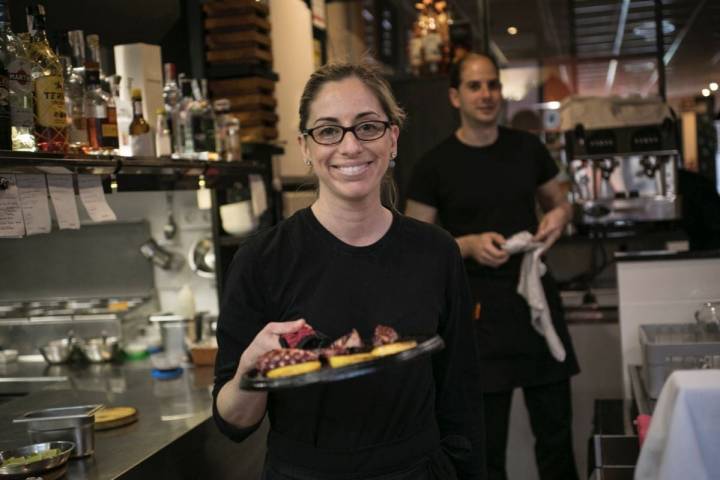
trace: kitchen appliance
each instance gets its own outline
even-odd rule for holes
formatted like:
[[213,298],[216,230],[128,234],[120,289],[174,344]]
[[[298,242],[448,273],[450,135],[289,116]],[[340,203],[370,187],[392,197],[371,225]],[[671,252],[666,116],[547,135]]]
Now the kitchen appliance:
[[669,107],[660,98],[572,97],[562,103],[560,110],[560,123],[565,142],[565,158],[572,183],[572,200],[575,207],[575,224],[605,225],[676,220],[680,218],[680,197],[677,191],[677,170],[680,160],[675,117]]
[[13,420],[14,423],[26,423],[30,437],[33,442],[72,441],[76,447],[72,454],[73,457],[82,457],[94,454],[94,414],[104,405],[84,405],[69,407],[51,408],[27,412],[19,418]]

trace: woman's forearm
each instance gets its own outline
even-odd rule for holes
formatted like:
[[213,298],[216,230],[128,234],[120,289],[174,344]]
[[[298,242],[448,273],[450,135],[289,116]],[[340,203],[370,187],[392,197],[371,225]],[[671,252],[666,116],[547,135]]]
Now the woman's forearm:
[[267,392],[253,392],[241,390],[239,386],[239,378],[237,375],[224,385],[218,393],[216,403],[218,412],[225,421],[238,428],[247,428],[257,424],[262,419],[265,414],[267,403]]

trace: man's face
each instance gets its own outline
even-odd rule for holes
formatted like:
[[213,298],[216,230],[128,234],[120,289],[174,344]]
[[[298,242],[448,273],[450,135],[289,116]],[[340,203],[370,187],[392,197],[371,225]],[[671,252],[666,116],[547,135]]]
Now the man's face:
[[460,84],[458,89],[451,88],[449,93],[452,105],[459,109],[462,122],[471,126],[490,126],[496,124],[501,109],[502,99],[501,85],[497,70],[490,60],[482,56],[478,56],[467,60],[464,64],[460,73]]

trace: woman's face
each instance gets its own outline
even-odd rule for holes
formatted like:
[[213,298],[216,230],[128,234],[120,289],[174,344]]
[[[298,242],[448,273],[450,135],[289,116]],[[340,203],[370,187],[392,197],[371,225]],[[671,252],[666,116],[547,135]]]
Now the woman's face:
[[[319,195],[345,201],[360,201],[380,197],[380,184],[389,164],[392,154],[396,153],[399,128],[392,124],[379,139],[367,141],[358,140],[352,132],[347,131],[341,142],[333,145],[323,145],[318,143],[309,136],[301,136],[300,141],[304,158],[310,160],[320,183]],[[309,109],[309,116],[306,129],[335,125],[349,127],[372,121],[385,121],[389,120],[376,96],[356,76],[338,81],[329,82],[322,86]]]

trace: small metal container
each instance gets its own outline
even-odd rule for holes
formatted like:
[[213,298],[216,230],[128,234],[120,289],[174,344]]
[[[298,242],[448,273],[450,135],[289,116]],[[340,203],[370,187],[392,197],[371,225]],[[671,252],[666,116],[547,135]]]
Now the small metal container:
[[117,359],[120,352],[120,346],[117,337],[101,337],[88,339],[84,343],[79,344],[79,348],[85,358],[92,363],[97,363],[108,362]]
[[27,412],[21,417],[13,420],[14,423],[27,423],[31,441],[36,442],[69,441],[75,443],[76,447],[72,454],[73,457],[82,457],[92,455],[94,451],[94,414],[104,405],[83,405],[83,406],[52,408]]
[[[11,450],[0,450],[0,477],[23,478],[30,477],[44,472],[59,467],[67,462],[75,446],[72,442],[58,442],[40,443],[26,446]],[[51,457],[29,463],[18,464],[2,465],[10,458],[26,457],[45,452],[53,449],[57,450],[60,453]]]
[[75,348],[75,341],[71,339],[67,338],[66,339],[54,340],[43,346],[38,348],[46,362],[52,365],[68,363],[71,358]]

